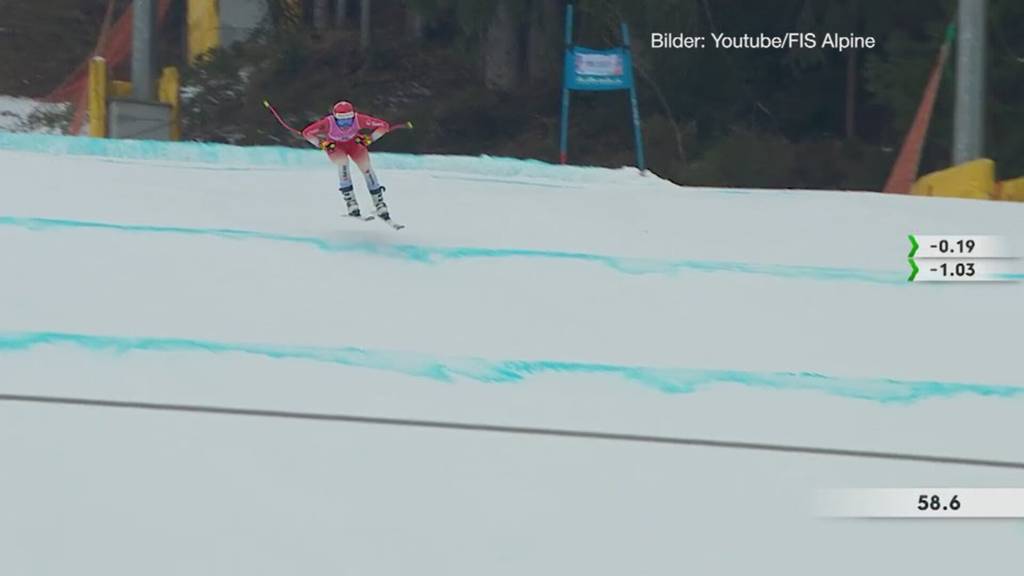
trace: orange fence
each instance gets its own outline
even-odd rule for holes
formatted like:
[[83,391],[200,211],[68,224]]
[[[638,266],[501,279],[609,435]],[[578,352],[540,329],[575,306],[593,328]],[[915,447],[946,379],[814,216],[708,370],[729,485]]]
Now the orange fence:
[[[130,4],[113,25],[108,29],[102,29],[95,51],[59,86],[43,99],[52,102],[72,102],[76,108],[70,130],[71,134],[78,134],[84,121],[86,110],[89,69],[89,62],[93,56],[101,56],[106,60],[109,70],[128,60],[131,54],[132,32],[132,9]],[[159,0],[157,8],[158,27],[165,17],[171,0]]]

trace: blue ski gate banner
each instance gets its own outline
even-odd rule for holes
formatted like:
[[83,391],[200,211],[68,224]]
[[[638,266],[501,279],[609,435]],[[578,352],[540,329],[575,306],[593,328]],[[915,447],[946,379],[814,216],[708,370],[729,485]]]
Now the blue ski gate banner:
[[565,50],[563,74],[562,107],[560,137],[560,163],[564,165],[567,161],[568,127],[571,91],[601,91],[628,90],[630,98],[631,118],[633,124],[638,168],[643,172],[645,167],[641,128],[629,41],[628,29],[625,23],[621,23],[623,46],[604,50],[593,49],[572,45],[573,4],[566,5]]
[[606,50],[596,50],[575,46],[566,52],[565,61],[565,76],[569,90],[627,90],[633,87],[632,67],[630,53],[622,48],[617,48]]

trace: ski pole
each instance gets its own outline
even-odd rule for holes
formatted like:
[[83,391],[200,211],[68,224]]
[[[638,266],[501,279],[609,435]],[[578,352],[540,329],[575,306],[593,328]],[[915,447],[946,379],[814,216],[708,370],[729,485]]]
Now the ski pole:
[[[282,118],[278,112],[268,100],[264,99],[263,104],[274,117],[280,125],[294,134],[301,137],[302,132],[292,127]],[[393,125],[389,127],[388,132],[389,132],[401,129],[412,129],[414,124],[410,121],[407,121],[400,124]]]
[[282,126],[294,134],[301,136],[301,132],[288,124],[280,115],[274,107],[270,104],[268,100],[264,99],[262,104],[267,108],[277,121]]

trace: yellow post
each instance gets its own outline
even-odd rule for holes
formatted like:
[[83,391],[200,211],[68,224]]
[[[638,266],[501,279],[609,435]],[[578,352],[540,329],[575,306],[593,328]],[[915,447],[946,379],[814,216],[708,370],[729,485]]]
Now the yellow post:
[[997,185],[999,192],[997,199],[1012,201],[1024,202],[1024,177],[999,182]]
[[106,137],[107,107],[107,67],[104,58],[98,56],[92,58],[89,63],[88,74],[88,105],[89,127],[88,132],[91,137]]
[[983,158],[961,164],[923,176],[914,183],[911,189],[911,195],[977,199],[991,199],[995,190],[995,164],[991,159]]
[[187,45],[189,62],[194,62],[199,56],[220,45],[218,2],[214,0],[187,0]]
[[128,81],[113,80],[110,84],[110,95],[115,98],[129,98],[132,94],[132,83]]
[[178,70],[174,67],[165,67],[159,80],[158,87],[159,100],[163,103],[170,105],[171,109],[171,115],[170,138],[175,141],[180,140],[181,136],[180,119],[180,79]]

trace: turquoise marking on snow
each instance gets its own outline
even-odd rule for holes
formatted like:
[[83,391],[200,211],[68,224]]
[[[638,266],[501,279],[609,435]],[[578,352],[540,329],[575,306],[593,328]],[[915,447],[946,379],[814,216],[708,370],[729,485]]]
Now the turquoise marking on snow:
[[469,176],[454,174],[446,174],[442,175],[434,174],[431,178],[446,180],[453,180],[514,185],[533,187],[562,188],[582,188],[585,186],[560,183],[556,184],[550,184],[541,182],[520,180],[505,178],[495,178],[479,176]]
[[[84,156],[101,158],[207,164],[228,168],[243,166],[256,168],[323,167],[328,165],[322,152],[311,147],[293,148],[278,146],[237,146],[215,143],[109,139],[58,135],[0,132],[0,149],[54,155]],[[573,182],[607,182],[609,178],[626,176],[639,178],[635,169],[613,169],[593,167],[555,165],[537,160],[483,156],[422,155],[374,152],[374,164],[377,169],[452,172],[504,178],[526,177]]]
[[178,338],[125,337],[56,332],[21,332],[17,333],[0,333],[0,353],[19,353],[46,346],[72,346],[100,353],[122,354],[131,352],[245,354],[274,359],[289,359],[373,369],[443,382],[464,379],[487,384],[511,384],[523,382],[535,375],[555,373],[574,376],[610,375],[669,394],[692,394],[719,384],[736,384],[756,389],[821,392],[842,397],[886,403],[911,403],[929,399],[969,395],[974,396],[1008,398],[1024,398],[1024,387],[953,382],[903,380],[886,378],[848,378],[808,372],[766,372],[681,368],[662,368],[601,363],[542,360],[492,360],[475,357],[436,357],[425,354],[351,347],[338,348],[227,342]]
[[622,273],[638,275],[647,274],[669,275],[684,271],[710,273],[720,272],[829,281],[849,281],[902,286],[906,284],[903,273],[845,268],[698,260],[663,260],[636,258],[627,258],[577,252],[504,248],[450,247],[328,240],[324,238],[225,228],[197,228],[170,226],[119,224],[76,220],[26,217],[0,216],[0,226],[18,227],[31,230],[82,229],[102,230],[126,233],[169,234],[242,240],[256,240],[278,242],[309,246],[325,252],[344,253],[356,253],[428,263],[452,260],[522,258],[587,262],[602,265]]

